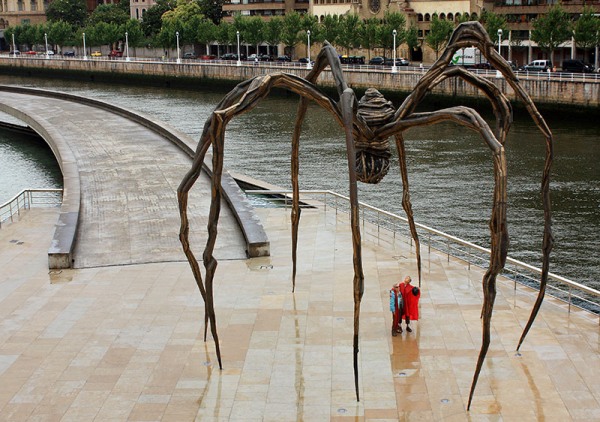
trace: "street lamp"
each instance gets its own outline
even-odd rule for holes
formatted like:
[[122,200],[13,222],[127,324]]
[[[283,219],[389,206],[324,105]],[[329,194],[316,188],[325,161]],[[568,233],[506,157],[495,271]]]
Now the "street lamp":
[[397,73],[396,58],[396,42],[397,30],[394,29],[392,33],[393,35],[393,58],[392,73]]
[[13,58],[16,58],[16,49],[15,36],[13,32],[12,36],[13,50]]
[[45,43],[46,55],[46,59],[49,59],[49,53],[48,46],[47,33],[44,33]]
[[501,40],[503,32],[503,30],[499,28],[497,32],[499,41],[498,48],[498,52],[501,56]]
[[[497,31],[498,39],[499,39],[498,48],[498,53],[501,57],[501,42],[503,31],[503,30],[499,28]],[[502,76],[500,70],[497,70],[496,73],[496,78],[501,78]]]
[[177,50],[177,56],[176,63],[181,63],[180,54],[179,37],[179,33],[177,30],[176,34]]
[[83,60],[87,60],[88,59],[86,49],[86,40],[85,33],[82,33],[83,39],[83,49],[84,51]]
[[312,68],[311,64],[310,51],[310,39],[311,31],[309,30],[307,30],[307,52],[308,54],[307,69],[311,69]]
[[239,31],[236,31],[237,41],[237,66],[241,66],[240,53],[240,35]]
[[128,32],[125,32],[125,36],[126,42],[125,46],[126,56],[126,61],[130,61],[129,55],[128,42]]

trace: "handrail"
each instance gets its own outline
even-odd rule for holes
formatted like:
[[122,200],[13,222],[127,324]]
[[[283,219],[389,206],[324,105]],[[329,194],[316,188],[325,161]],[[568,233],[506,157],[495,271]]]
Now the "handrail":
[[[570,307],[575,306],[600,316],[600,291],[594,289],[553,273],[548,273],[548,279],[558,283],[558,286],[548,285],[548,291],[556,291],[552,296],[567,303]],[[441,238],[446,244],[448,257],[453,256],[466,261],[470,267],[471,261],[468,259],[477,260],[483,263],[484,259],[474,254],[473,251],[481,253],[487,257],[491,254],[491,250],[419,223],[415,223],[416,227],[430,235],[426,238],[430,249],[432,242],[431,235]],[[515,284],[520,283],[532,288],[540,281],[529,275],[508,269],[509,264],[519,269],[527,271],[537,276],[542,274],[542,269],[518,260],[508,257],[506,261],[504,272],[514,274],[508,276]],[[380,220],[381,216],[386,217],[393,221],[403,222],[408,230],[408,219],[365,203],[359,202],[363,219],[363,228],[365,224],[364,218],[368,212],[377,214],[376,221],[368,220],[369,224],[374,224],[377,228],[378,234],[381,227],[387,228]],[[327,190],[301,190],[299,195],[324,195],[324,207],[332,206],[327,203],[327,196],[331,196],[349,203],[349,197]],[[247,195],[271,195],[285,198],[286,206],[291,199],[292,191],[288,190],[245,190]],[[573,290],[581,292],[581,296],[572,295]],[[457,248],[456,245],[468,248],[468,252]],[[412,239],[408,233],[409,240],[412,245]],[[433,246],[442,252],[444,250]],[[568,287],[567,291],[561,285]],[[393,233],[395,239],[395,226]],[[338,211],[337,202],[335,207]]]
[[63,189],[23,189],[21,191],[6,202],[0,205],[0,230],[2,227],[2,223],[10,219],[11,222],[14,222],[14,215],[20,215],[21,209],[28,209],[32,206],[52,206],[61,205],[62,199]]

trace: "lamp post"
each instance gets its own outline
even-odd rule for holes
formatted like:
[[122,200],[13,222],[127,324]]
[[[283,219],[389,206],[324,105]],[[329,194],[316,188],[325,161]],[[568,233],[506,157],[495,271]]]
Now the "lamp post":
[[83,41],[83,60],[87,60],[88,59],[86,51],[86,40],[85,33],[82,33]]
[[[498,46],[498,54],[501,55],[501,42],[503,31],[502,29],[498,29],[497,33],[499,41]],[[496,73],[496,78],[501,78],[502,76],[500,70],[497,70]]]
[[176,34],[177,52],[177,56],[176,63],[181,63],[180,55],[179,38],[179,33],[177,30]]
[[130,61],[129,55],[128,42],[128,32],[125,32],[125,39],[126,43],[125,45],[126,57],[126,61]]
[[239,31],[236,31],[237,43],[237,66],[241,66],[240,53],[240,35]]
[[49,59],[49,53],[48,46],[47,33],[44,33],[46,54],[45,57],[47,59]]
[[393,35],[393,58],[392,73],[397,73],[396,58],[396,42],[397,30],[394,29],[392,33]]
[[311,31],[309,30],[307,30],[307,54],[308,58],[307,65],[307,69],[311,69],[312,68],[311,64],[310,45],[310,39]]
[[12,36],[13,50],[13,58],[16,58],[16,49],[15,36],[13,32]]

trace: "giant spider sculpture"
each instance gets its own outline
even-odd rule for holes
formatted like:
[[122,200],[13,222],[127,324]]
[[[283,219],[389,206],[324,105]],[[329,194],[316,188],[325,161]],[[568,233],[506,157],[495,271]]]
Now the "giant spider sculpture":
[[[293,189],[292,212],[292,291],[295,287],[298,229],[300,217],[299,196],[299,144],[301,128],[310,99],[331,113],[345,132],[348,165],[354,276],[353,284],[354,304],[353,361],[356,397],[359,401],[358,369],[359,315],[364,286],[357,191],[357,180],[367,183],[378,183],[389,170],[390,149],[388,138],[394,135],[403,187],[402,205],[408,217],[411,235],[415,242],[419,282],[421,278],[420,246],[411,207],[403,132],[411,128],[446,121],[452,121],[478,132],[492,152],[495,185],[490,223],[491,251],[489,266],[483,277],[482,340],[466,409],[470,407],[477,382],[490,342],[491,317],[496,293],[496,277],[504,266],[508,250],[507,210],[507,173],[504,143],[512,121],[511,103],[492,82],[460,67],[449,65],[456,50],[467,47],[477,47],[492,65],[499,70],[518,98],[523,101],[529,114],[545,138],[546,152],[541,187],[544,211],[544,223],[542,257],[543,261],[539,295],[517,346],[518,350],[533,322],[542,303],[548,274],[549,256],[552,246],[549,185],[549,173],[552,160],[552,134],[530,98],[507,63],[495,50],[492,41],[479,22],[467,22],[457,27],[439,60],[427,71],[397,110],[377,90],[369,89],[357,103],[354,91],[348,87],[344,79],[337,53],[331,45],[325,43],[306,79],[286,73],[274,73],[256,77],[241,83],[223,98],[207,120],[196,151],[192,167],[180,184],[178,193],[181,221],[180,240],[205,304],[205,339],[209,323],[215,344],[219,367],[222,368],[213,297],[213,283],[217,262],[213,255],[220,209],[225,129],[231,119],[254,108],[274,88],[281,88],[298,94],[300,98],[292,139],[291,180]],[[187,208],[188,194],[200,174],[206,152],[210,146],[213,153],[212,195],[208,226],[208,238],[203,256],[206,287],[203,282],[199,265],[190,247]],[[429,112],[416,113],[415,109],[427,93],[444,80],[453,77],[460,78],[483,92],[491,102],[496,122],[494,131],[474,109],[460,106]],[[320,74],[329,65],[339,97],[337,101],[319,91],[314,84]]]

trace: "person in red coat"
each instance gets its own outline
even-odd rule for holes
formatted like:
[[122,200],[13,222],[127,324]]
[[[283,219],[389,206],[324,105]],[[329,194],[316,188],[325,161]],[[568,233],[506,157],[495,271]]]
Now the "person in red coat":
[[420,291],[418,287],[414,287],[410,284],[412,280],[410,276],[406,276],[403,283],[400,283],[399,289],[403,299],[403,309],[400,320],[398,324],[399,332],[402,332],[401,323],[403,318],[405,320],[407,332],[413,332],[409,324],[411,320],[415,321],[418,320],[418,303],[420,296]]

